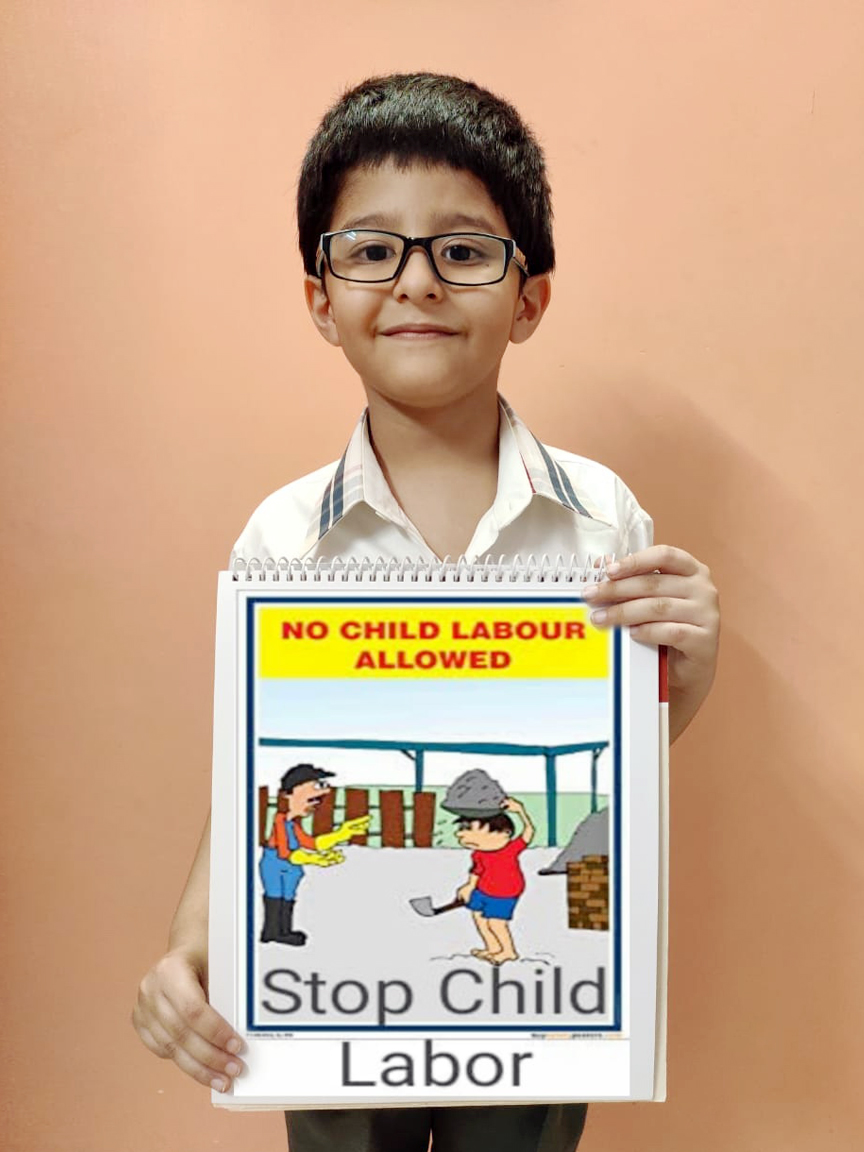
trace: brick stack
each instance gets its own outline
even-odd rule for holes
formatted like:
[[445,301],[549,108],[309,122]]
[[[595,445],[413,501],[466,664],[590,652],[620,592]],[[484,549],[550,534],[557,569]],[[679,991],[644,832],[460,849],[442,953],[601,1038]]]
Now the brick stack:
[[567,865],[567,884],[568,926],[572,929],[595,930],[609,930],[609,856],[589,855]]

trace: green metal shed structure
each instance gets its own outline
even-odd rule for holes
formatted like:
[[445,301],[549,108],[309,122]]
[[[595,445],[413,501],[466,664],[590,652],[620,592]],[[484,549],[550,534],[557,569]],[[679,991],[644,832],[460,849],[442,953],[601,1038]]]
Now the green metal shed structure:
[[261,748],[302,747],[397,751],[413,762],[414,776],[414,791],[422,792],[424,783],[425,757],[427,753],[439,752],[502,756],[510,755],[543,757],[545,763],[546,795],[549,846],[557,846],[557,758],[562,755],[588,752],[591,756],[591,812],[597,812],[597,787],[598,761],[603,750],[609,746],[609,741],[590,741],[552,745],[487,742],[477,743],[350,739],[325,740],[272,737],[259,737],[258,744]]

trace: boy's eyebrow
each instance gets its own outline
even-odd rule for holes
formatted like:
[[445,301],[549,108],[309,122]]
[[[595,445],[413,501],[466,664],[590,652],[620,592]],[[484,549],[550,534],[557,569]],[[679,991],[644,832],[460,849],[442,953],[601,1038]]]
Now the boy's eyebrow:
[[[462,213],[437,214],[432,217],[432,227],[445,233],[450,230],[468,227],[497,236],[495,229],[487,219]],[[377,228],[397,232],[398,228],[395,218],[386,214],[375,213],[353,218],[343,224],[339,230],[351,230],[359,228]]]

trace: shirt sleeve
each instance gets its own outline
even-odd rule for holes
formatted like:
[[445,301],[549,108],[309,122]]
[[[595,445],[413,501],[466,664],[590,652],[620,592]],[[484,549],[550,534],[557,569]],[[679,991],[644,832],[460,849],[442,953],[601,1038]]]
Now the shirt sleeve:
[[285,818],[282,813],[278,813],[274,823],[275,844],[279,859],[285,860],[289,858],[291,850],[288,841],[285,825]]
[[316,849],[315,839],[312,835],[308,834],[297,819],[294,823],[294,830],[300,847],[306,849]]
[[485,869],[480,852],[474,852],[472,855],[472,863],[471,872],[479,877],[482,876]]
[[514,857],[519,855],[527,846],[527,844],[522,835],[520,835],[512,841],[510,846],[512,854]]
[[626,550],[629,554],[652,546],[654,537],[653,522],[650,516],[637,506],[637,513],[627,522],[626,535]]

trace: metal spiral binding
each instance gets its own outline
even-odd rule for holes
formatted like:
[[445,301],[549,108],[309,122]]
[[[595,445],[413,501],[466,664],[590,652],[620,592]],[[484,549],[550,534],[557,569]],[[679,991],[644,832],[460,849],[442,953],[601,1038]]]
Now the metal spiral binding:
[[463,555],[454,560],[447,556],[442,560],[379,558],[362,557],[304,560],[284,557],[246,560],[235,558],[230,568],[235,580],[262,583],[439,583],[454,584],[559,583],[597,583],[605,578],[607,560],[615,558],[588,554],[583,561],[574,555],[566,556],[559,553],[552,559],[546,553],[538,558],[533,554],[507,561],[502,554],[496,561],[490,554],[480,561],[468,561]]

